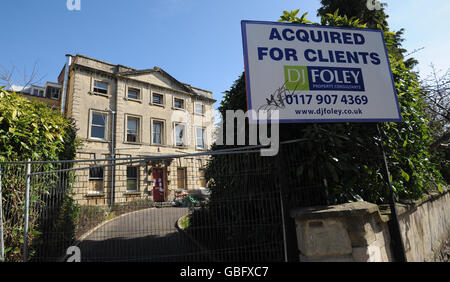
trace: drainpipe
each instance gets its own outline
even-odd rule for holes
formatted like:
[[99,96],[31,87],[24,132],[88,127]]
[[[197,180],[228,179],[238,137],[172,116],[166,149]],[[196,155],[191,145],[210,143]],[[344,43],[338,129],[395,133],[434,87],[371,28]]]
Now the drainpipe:
[[116,156],[115,151],[116,153],[116,129],[116,116],[117,112],[118,96],[118,79],[116,75],[116,91],[115,96],[113,100],[114,106],[113,104],[113,109],[110,108],[111,116],[111,141],[110,152],[112,160],[111,175],[111,201],[110,205],[112,209],[113,206],[115,201],[115,188],[116,162],[115,160]]
[[71,62],[72,56],[69,54],[65,54],[66,58],[65,71],[63,85],[62,90],[61,109],[61,114],[64,114],[65,112],[65,105],[67,92],[68,82],[69,68],[71,64]]
[[111,175],[111,208],[113,207],[115,199],[115,149],[116,151],[115,144],[115,118],[116,112],[111,110],[111,139],[110,152],[112,160]]

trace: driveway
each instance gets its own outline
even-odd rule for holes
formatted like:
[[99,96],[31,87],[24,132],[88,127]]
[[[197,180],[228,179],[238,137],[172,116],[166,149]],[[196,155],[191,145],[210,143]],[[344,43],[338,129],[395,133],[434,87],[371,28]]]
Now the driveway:
[[143,262],[160,262],[173,261],[177,262],[194,261],[203,261],[207,259],[201,255],[201,251],[187,238],[176,229],[175,226],[177,219],[189,212],[187,208],[170,208],[157,208],[144,210],[124,215],[113,220],[100,227],[84,239],[80,244],[82,262],[98,261],[103,262]]

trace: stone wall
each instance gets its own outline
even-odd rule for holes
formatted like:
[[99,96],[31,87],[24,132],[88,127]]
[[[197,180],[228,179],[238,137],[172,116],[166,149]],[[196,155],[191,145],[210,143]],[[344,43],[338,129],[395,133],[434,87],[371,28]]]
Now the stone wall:
[[411,262],[436,261],[438,253],[442,245],[448,237],[450,229],[450,190],[447,190],[444,194],[434,193],[426,196],[424,200],[413,202],[399,208],[399,221],[406,252],[407,260]]
[[[379,208],[376,204],[364,202],[357,202],[340,205],[305,208],[291,210],[291,215],[295,220],[300,261],[324,262],[328,261],[361,262],[385,262],[394,261],[388,225],[390,219],[388,209]],[[404,205],[398,205],[400,225],[408,261],[433,261],[443,242],[447,239],[450,226],[450,193],[448,189],[441,194],[434,194],[427,196],[424,200],[414,202]]]

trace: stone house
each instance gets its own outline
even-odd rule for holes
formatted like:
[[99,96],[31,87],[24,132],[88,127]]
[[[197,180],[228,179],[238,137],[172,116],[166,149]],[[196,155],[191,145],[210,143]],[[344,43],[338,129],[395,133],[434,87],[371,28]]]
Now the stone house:
[[[180,82],[157,66],[151,69],[139,70],[121,65],[109,63],[78,54],[68,55],[68,62],[60,74],[58,82],[68,87],[63,89],[61,102],[65,106],[61,109],[67,117],[73,118],[78,129],[78,138],[84,141],[76,156],[81,160],[139,157],[146,156],[159,156],[189,153],[198,153],[208,149],[213,140],[214,120],[212,92]],[[175,191],[194,189],[206,186],[203,172],[207,159],[202,155],[182,158],[153,160],[145,162],[94,168],[77,171],[77,181],[74,187],[77,201],[81,204],[103,205],[130,201],[144,198],[156,201],[169,201],[173,198]],[[95,164],[111,164],[105,160]],[[125,163],[117,159],[116,164]],[[85,162],[77,166],[88,166]]]

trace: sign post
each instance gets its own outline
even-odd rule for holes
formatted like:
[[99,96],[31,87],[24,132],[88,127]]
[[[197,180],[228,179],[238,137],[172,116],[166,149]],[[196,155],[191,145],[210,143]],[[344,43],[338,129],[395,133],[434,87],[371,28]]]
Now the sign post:
[[389,188],[389,201],[392,221],[389,226],[390,230],[394,233],[392,237],[394,255],[399,262],[407,262],[406,253],[403,240],[401,233],[401,230],[398,218],[398,211],[396,205],[395,194],[394,196],[387,160],[383,144],[383,135],[377,123],[377,131],[381,138],[380,142],[380,146],[382,151],[384,168],[386,181]]
[[[380,30],[347,28],[274,22],[250,21],[241,21],[244,55],[247,101],[248,111],[279,110],[280,123],[378,122],[401,122],[402,118],[388,55],[384,40],[384,33]],[[382,140],[381,147],[389,193],[392,221],[391,228],[397,261],[406,261],[406,258],[388,166]],[[258,122],[258,116],[249,115],[249,120],[253,123]],[[377,124],[379,135],[381,133]]]

